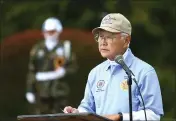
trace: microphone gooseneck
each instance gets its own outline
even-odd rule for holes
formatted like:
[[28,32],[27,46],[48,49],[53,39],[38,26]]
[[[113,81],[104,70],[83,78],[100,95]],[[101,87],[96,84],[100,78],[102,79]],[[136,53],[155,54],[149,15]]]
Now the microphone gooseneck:
[[132,104],[131,91],[132,79],[134,81],[137,86],[137,88],[139,92],[140,96],[142,100],[142,102],[144,109],[145,120],[147,121],[146,110],[144,102],[142,95],[140,91],[140,89],[136,80],[134,76],[135,76],[133,73],[125,63],[125,62],[122,55],[117,55],[114,60],[115,60],[115,62],[122,66],[122,67],[125,71],[129,78],[128,82],[129,90],[129,103],[130,117],[130,121],[132,121]]

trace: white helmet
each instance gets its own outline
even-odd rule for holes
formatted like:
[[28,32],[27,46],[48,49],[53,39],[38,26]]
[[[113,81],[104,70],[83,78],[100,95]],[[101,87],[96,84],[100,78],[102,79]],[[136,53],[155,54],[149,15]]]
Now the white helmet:
[[57,19],[53,17],[49,17],[51,18],[46,19],[44,23],[43,22],[42,30],[45,31],[56,30],[58,32],[62,32],[63,28],[61,23],[60,20]]

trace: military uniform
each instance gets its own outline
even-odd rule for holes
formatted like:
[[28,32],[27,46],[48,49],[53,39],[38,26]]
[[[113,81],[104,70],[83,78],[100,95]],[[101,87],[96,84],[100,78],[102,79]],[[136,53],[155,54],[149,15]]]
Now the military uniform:
[[[39,114],[50,113],[59,113],[67,104],[68,106],[69,87],[67,81],[65,77],[70,75],[68,74],[73,74],[77,69],[76,58],[74,54],[74,53],[67,54],[65,48],[64,43],[59,42],[53,49],[49,51],[46,47],[44,41],[42,41],[34,46],[31,51],[30,53],[29,72],[27,78],[27,92],[31,92],[35,95],[36,99],[35,108],[35,113]],[[61,68],[65,68],[65,74],[62,78],[54,77],[51,74],[51,79],[45,79],[37,80],[37,76],[36,76],[38,72],[41,73],[46,72],[43,76],[43,77],[47,75],[47,72],[49,73],[60,69]]]

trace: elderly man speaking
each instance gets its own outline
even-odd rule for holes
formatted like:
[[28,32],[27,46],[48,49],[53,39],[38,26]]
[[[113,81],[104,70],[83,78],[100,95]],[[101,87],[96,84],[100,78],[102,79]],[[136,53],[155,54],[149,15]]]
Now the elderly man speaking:
[[143,98],[146,110],[147,120],[160,120],[160,117],[164,114],[163,109],[162,98],[158,78],[154,68],[152,66],[138,58],[133,54],[129,46],[131,39],[131,35],[132,29],[131,24],[126,17],[119,13],[112,13],[107,15],[102,19],[100,27],[93,29],[92,33],[93,33],[98,44],[99,51],[102,57],[107,58],[107,60],[98,65],[91,70],[88,76],[87,84],[86,85],[84,97],[81,102],[77,109],[70,106],[65,107],[64,110],[65,113],[69,113],[90,112],[100,115],[115,121],[129,120],[129,95],[128,91],[129,87],[127,81],[128,77],[122,66],[115,62],[114,60],[117,55],[123,55],[124,61],[127,66],[134,74],[136,79],[139,86],[139,90],[138,90],[137,86],[134,82],[131,86],[132,98],[132,108],[133,120],[145,120],[144,107],[140,95],[139,91],[140,90],[141,94]]

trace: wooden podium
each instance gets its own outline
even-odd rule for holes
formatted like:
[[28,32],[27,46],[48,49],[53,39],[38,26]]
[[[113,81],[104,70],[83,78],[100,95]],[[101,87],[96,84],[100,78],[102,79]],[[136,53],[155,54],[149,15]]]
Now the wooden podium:
[[92,113],[59,113],[57,114],[49,114],[33,115],[21,115],[17,116],[17,119],[20,121],[113,121],[106,118],[96,114]]

